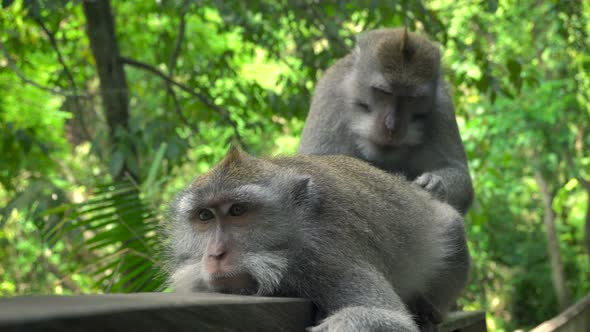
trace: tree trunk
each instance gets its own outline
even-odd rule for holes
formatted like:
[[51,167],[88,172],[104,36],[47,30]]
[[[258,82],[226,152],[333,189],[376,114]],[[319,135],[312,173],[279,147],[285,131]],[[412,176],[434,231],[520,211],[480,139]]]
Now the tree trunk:
[[[94,0],[92,1],[83,1],[83,8],[86,19],[86,28],[92,52],[95,60],[100,83],[102,102],[112,144],[115,149],[123,138],[120,134],[128,133],[129,113],[128,104],[129,106],[128,89],[123,64],[119,59],[119,51],[117,39],[115,33],[115,26],[109,0]],[[125,161],[122,166],[115,171],[114,178],[121,178],[124,173],[129,171]],[[130,147],[132,152],[134,147]]]
[[589,261],[590,261],[590,190],[586,190],[587,200],[587,204],[585,220],[585,241],[587,253]]
[[571,303],[571,298],[567,287],[563,264],[561,258],[559,243],[555,223],[555,214],[552,207],[553,198],[546,181],[540,172],[536,172],[535,176],[539,189],[541,193],[544,207],[544,214],[543,218],[546,230],[548,250],[550,261],[553,285],[556,293],[559,306],[561,310],[566,309]]

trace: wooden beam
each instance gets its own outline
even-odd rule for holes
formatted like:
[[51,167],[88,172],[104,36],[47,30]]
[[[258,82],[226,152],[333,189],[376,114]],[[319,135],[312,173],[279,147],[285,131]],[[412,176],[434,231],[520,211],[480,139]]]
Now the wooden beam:
[[439,328],[440,332],[486,332],[487,328],[485,318],[485,312],[481,311],[474,311],[470,312],[454,312],[450,313],[446,320],[441,324]]
[[[70,331],[139,331],[144,332],[163,331],[303,331],[314,324],[316,313],[312,303],[306,299],[271,297],[241,296],[210,293],[177,294],[173,293],[135,293],[129,294],[84,295],[72,296],[25,296],[0,299],[0,332]],[[485,332],[485,312],[455,312],[440,327],[440,332]]]
[[313,305],[307,300],[288,298],[273,298],[202,293],[188,294],[156,293],[137,293],[131,294],[87,295],[75,296],[39,296],[6,298],[0,299],[0,331],[6,332],[19,331],[66,331],[70,332],[81,331],[176,331],[302,331],[313,323],[314,312]]
[[590,331],[590,294],[589,294],[554,318],[544,322],[530,331],[531,332],[549,332],[560,331],[567,332]]

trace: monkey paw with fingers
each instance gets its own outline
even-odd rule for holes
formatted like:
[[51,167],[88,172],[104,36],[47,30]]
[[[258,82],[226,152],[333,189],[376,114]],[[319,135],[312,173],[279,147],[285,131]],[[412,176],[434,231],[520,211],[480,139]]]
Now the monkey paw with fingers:
[[444,200],[446,197],[446,189],[442,177],[436,174],[432,173],[424,173],[414,180],[414,183],[418,185],[424,189],[430,192],[438,198]]
[[310,332],[385,332],[417,332],[419,331],[409,314],[403,312],[377,308],[359,307],[347,307],[329,316],[318,325],[307,330]]

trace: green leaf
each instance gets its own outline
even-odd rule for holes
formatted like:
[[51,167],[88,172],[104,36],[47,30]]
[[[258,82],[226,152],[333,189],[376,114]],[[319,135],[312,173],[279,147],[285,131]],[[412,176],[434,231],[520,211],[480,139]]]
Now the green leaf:
[[24,0],[23,5],[23,7],[27,9],[28,10],[27,15],[31,17],[36,19],[40,19],[41,17],[40,12],[41,14],[41,9],[40,5],[39,0]]
[[499,1],[497,0],[487,0],[486,5],[487,3],[487,8],[486,8],[489,13],[495,13],[497,10],[499,5]]
[[158,186],[155,184],[159,169],[162,164],[165,155],[167,151],[167,143],[163,141],[160,145],[152,162],[151,163],[147,178],[143,186],[143,192],[146,192],[148,196],[153,196],[154,193],[153,190],[157,190]]
[[3,8],[7,8],[15,1],[13,0],[2,0],[2,6]]
[[125,159],[125,154],[120,151],[115,151],[112,156],[109,165],[109,167],[111,174],[120,174],[123,168]]
[[[134,290],[141,291],[146,286],[150,290],[157,289],[163,280],[149,281],[143,280],[140,284],[135,282],[138,276],[149,269],[153,270],[154,260],[158,258],[155,252],[160,244],[159,240],[155,242],[153,233],[160,231],[159,222],[156,217],[156,212],[148,208],[141,199],[138,191],[134,184],[126,182],[118,182],[97,186],[96,195],[91,199],[83,203],[65,205],[59,209],[51,209],[71,217],[62,220],[49,229],[45,236],[54,238],[67,234],[83,234],[78,243],[74,244],[73,252],[115,252],[97,262],[92,272],[99,285],[106,290],[129,291]],[[117,272],[112,270],[116,266]],[[161,155],[166,151],[162,150]]]
[[522,66],[517,60],[511,58],[507,60],[506,65],[509,71],[509,78],[513,85],[520,91],[522,84],[522,80],[521,76]]

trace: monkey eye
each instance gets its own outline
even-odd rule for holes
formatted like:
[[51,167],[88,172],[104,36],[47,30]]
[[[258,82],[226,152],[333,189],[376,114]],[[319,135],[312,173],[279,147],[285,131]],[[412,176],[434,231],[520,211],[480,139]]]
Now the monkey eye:
[[421,121],[426,119],[428,115],[427,113],[416,113],[412,114],[412,120],[417,121]]
[[229,215],[232,216],[240,216],[244,214],[247,210],[247,208],[245,204],[237,203],[231,206],[229,210]]
[[384,87],[380,86],[376,86],[372,87],[374,91],[378,93],[383,95],[392,96],[393,94],[393,92]]
[[213,212],[207,209],[203,209],[199,211],[198,216],[201,221],[207,221],[213,218],[214,217]]
[[355,105],[359,107],[363,112],[370,112],[370,109],[368,104],[363,102],[358,101],[354,103],[356,104]]

